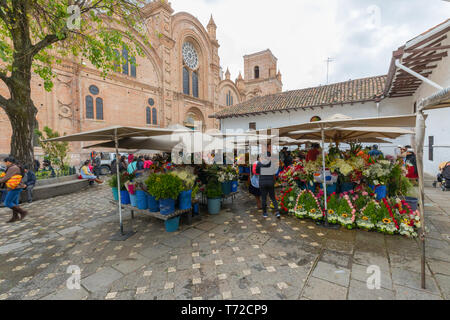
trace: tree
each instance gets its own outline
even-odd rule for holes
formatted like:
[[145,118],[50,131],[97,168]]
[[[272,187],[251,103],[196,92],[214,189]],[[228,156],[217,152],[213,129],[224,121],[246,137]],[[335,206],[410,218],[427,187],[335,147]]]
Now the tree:
[[69,149],[69,143],[67,142],[45,141],[49,139],[60,137],[60,134],[56,131],[54,131],[50,128],[46,126],[43,128],[45,135],[37,129],[34,131],[39,138],[39,144],[43,150],[46,156],[50,160],[52,164],[58,165],[61,169],[65,169],[67,166],[66,162]]
[[69,59],[80,63],[85,59],[101,71],[104,77],[124,62],[124,58],[116,52],[125,49],[132,55],[143,55],[142,45],[149,46],[143,21],[140,11],[146,1],[142,0],[0,0],[0,80],[6,84],[10,97],[0,95],[0,106],[6,113],[12,126],[11,155],[25,163],[31,165],[34,157],[32,141],[37,122],[36,116],[37,110],[31,98],[31,87],[32,71],[44,79],[44,87],[48,92],[53,88],[53,66]]

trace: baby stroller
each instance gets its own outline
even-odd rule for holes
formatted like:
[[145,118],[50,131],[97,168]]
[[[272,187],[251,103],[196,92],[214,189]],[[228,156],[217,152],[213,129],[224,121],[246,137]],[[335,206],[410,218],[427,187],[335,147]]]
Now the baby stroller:
[[443,167],[441,172],[438,176],[437,178],[437,182],[435,182],[432,184],[436,187],[438,181],[439,184],[440,183],[442,191],[450,190],[450,162],[447,162],[444,167]]

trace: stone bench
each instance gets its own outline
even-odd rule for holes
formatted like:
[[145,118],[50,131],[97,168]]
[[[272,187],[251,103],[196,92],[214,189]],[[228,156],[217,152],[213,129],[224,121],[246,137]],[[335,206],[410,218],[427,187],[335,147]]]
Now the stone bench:
[[[33,190],[33,201],[46,199],[58,196],[77,192],[89,186],[89,181],[82,179],[76,179],[72,178],[72,180],[54,183],[50,184],[36,185]],[[26,190],[21,193],[21,201],[26,203],[27,199],[27,194]]]

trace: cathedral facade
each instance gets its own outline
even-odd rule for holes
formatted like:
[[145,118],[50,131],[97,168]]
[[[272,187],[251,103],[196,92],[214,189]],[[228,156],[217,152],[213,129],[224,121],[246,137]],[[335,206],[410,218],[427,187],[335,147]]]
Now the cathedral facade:
[[[219,42],[216,36],[217,27],[212,16],[206,28],[191,14],[184,12],[175,13],[170,3],[163,1],[153,1],[146,5],[143,10],[151,47],[143,45],[145,56],[129,57],[126,51],[116,53],[123,55],[127,62],[105,78],[89,62],[77,61],[66,61],[55,67],[54,87],[51,92],[44,91],[43,81],[35,74],[32,80],[32,98],[38,110],[37,116],[40,130],[46,125],[64,135],[116,125],[165,128],[173,124],[179,124],[189,127],[193,126],[194,121],[202,121],[204,130],[213,129],[220,129],[220,122],[210,117],[224,108],[238,104],[255,97],[282,91],[281,75],[277,68],[277,58],[268,50],[244,56],[244,77],[240,74],[236,80],[232,82],[228,68],[224,74],[221,67],[219,55]],[[9,154],[11,129],[7,115],[0,108],[0,154]],[[72,156],[89,152],[82,149],[87,144],[73,143],[71,147]],[[1,82],[0,91],[2,95],[8,96],[6,86]],[[35,153],[40,154],[39,147]]]

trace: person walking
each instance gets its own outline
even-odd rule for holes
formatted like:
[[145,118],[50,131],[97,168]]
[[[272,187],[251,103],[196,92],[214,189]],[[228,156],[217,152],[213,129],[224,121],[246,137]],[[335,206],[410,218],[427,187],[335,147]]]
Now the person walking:
[[96,153],[95,156],[93,163],[93,172],[95,176],[99,177],[101,173],[101,157],[100,153]]
[[33,171],[29,170],[29,168],[28,166],[24,166],[24,171],[26,179],[25,185],[26,185],[25,191],[26,189],[27,193],[27,197],[28,203],[32,203],[32,193],[36,183],[36,177]]
[[261,198],[263,214],[264,219],[268,217],[267,210],[267,196],[269,195],[275,210],[276,218],[281,218],[280,214],[277,201],[275,195],[275,172],[273,172],[273,168],[271,166],[271,161],[270,144],[266,153],[263,155],[257,165],[257,170],[259,169],[261,173],[259,177],[259,185],[261,193]]
[[259,177],[261,172],[260,168],[257,167],[259,160],[259,155],[256,162],[252,164],[251,169],[251,173],[249,176],[250,183],[249,184],[249,193],[253,195],[254,196],[256,201],[257,207],[260,211],[262,209],[261,198],[261,193],[259,185]]
[[7,192],[5,200],[5,206],[12,209],[12,218],[7,222],[12,223],[24,219],[28,213],[28,212],[19,207],[19,200],[20,194],[25,186],[22,182],[24,176],[24,172],[22,168],[17,164],[15,158],[11,157],[8,157],[4,159],[7,169],[4,176],[0,179],[0,183],[5,183],[7,188]]

